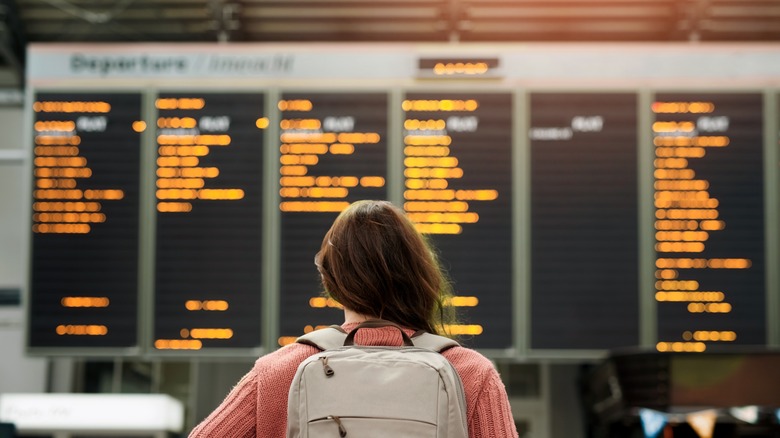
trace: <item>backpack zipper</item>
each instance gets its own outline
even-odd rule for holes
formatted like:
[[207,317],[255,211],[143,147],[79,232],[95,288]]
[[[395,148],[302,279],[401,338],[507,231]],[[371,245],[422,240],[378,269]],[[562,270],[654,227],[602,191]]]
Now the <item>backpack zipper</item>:
[[333,369],[328,365],[328,358],[327,356],[323,356],[318,359],[322,361],[323,369],[324,372],[327,378],[328,378],[332,377],[335,373]]
[[345,437],[347,436],[347,432],[338,416],[328,416],[325,418],[332,420],[333,420],[337,423],[340,437]]

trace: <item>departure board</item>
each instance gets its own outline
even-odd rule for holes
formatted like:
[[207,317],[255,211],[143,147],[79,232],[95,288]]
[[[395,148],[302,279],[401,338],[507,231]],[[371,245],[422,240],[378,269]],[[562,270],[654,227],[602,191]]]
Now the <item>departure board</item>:
[[404,209],[419,231],[426,235],[438,251],[443,268],[449,273],[454,287],[454,295],[448,304],[456,308],[460,320],[447,329],[469,347],[488,349],[509,348],[513,346],[512,304],[512,96],[507,93],[408,93],[403,101],[404,119]]
[[652,108],[655,118],[652,126],[655,150],[655,229],[656,271],[655,296],[658,307],[658,351],[704,351],[737,344],[746,345],[764,344],[766,340],[766,317],[764,248],[763,130],[762,95],[758,93],[711,94],[703,93],[662,93],[656,95]]
[[302,334],[318,327],[343,323],[343,312],[337,303],[323,296],[318,273],[314,264],[314,256],[319,250],[323,237],[339,213],[352,202],[364,199],[386,199],[388,96],[383,93],[284,93],[277,105],[281,112],[280,131],[280,164],[279,168],[281,225],[280,290],[280,332],[279,345],[286,345]]
[[140,133],[146,126],[141,120],[141,94],[38,93],[34,97],[33,168],[32,237],[28,343],[31,348],[74,347],[131,347],[137,345]]
[[639,338],[638,251],[637,96],[629,93],[533,93],[530,97],[531,120],[528,134],[531,148],[531,347],[535,349],[601,349],[637,345]]
[[157,117],[156,202],[156,262],[153,346],[156,350],[189,350],[258,347],[261,343],[261,290],[263,134],[270,120],[264,115],[264,95],[249,93],[163,93],[156,99]]

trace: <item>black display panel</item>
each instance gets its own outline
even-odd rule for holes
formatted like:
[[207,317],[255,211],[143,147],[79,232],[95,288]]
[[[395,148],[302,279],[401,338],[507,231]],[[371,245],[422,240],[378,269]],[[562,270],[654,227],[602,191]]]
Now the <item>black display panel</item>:
[[325,234],[338,214],[352,202],[363,199],[386,199],[388,97],[383,93],[284,93],[278,105],[282,115],[280,123],[280,197],[281,223],[280,330],[279,346],[293,342],[297,336],[321,326],[343,323],[343,312],[335,302],[324,298],[314,260]]
[[264,95],[248,93],[161,93],[157,100],[156,225],[156,255],[153,348],[157,350],[189,350],[258,347],[261,343],[261,294],[263,133],[269,121],[264,115]]
[[652,127],[655,149],[655,210],[656,288],[658,339],[657,349],[661,351],[707,351],[734,345],[753,345],[766,343],[766,317],[764,243],[763,131],[762,96],[757,93],[718,94],[714,93],[658,93],[652,106],[655,120]]
[[531,156],[531,349],[603,349],[637,345],[639,341],[638,271],[637,100],[635,93],[534,93],[530,95],[531,121],[529,134]]
[[448,272],[453,283],[454,296],[450,304],[457,307],[459,321],[447,329],[469,347],[485,349],[509,348],[513,346],[512,251],[512,96],[507,93],[408,93],[403,102],[404,118],[404,209],[420,231],[428,237],[438,251],[443,266]]
[[37,93],[34,99],[32,237],[28,345],[33,348],[69,347],[92,348],[103,347],[119,348],[137,346],[140,132],[146,128],[141,120],[141,94]]

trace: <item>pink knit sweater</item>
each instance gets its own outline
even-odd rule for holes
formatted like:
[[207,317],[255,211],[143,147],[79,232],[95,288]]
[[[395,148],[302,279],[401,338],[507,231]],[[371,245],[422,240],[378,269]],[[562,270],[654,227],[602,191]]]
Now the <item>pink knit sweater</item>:
[[[292,380],[299,364],[308,357],[319,352],[316,348],[301,344],[291,344],[258,359],[251,371],[240,380],[219,407],[204,420],[190,433],[189,437],[284,437],[286,433],[287,399]],[[490,361],[476,351],[461,347],[447,349],[443,354],[453,365],[463,382],[466,397],[469,434],[470,438],[497,438],[518,436],[513,420],[505,388],[498,374]],[[402,345],[400,333],[394,328],[385,327],[376,329],[362,329],[357,334],[355,343],[361,345]],[[343,324],[343,328],[349,332],[357,324]]]

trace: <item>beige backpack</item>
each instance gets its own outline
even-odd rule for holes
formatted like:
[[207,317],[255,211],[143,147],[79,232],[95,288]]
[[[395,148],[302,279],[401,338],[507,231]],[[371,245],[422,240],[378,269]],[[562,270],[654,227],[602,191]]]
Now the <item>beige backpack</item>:
[[[310,357],[299,366],[290,389],[288,401],[287,438],[330,437],[375,438],[394,437],[467,438],[466,407],[462,383],[455,369],[439,352],[459,344],[451,339],[426,333],[416,333],[411,339],[395,324],[385,321],[374,320],[362,323],[348,334],[337,326],[315,331],[299,338],[297,342],[315,346],[323,351]],[[404,340],[404,346],[354,346],[354,336],[359,329],[392,326],[400,329]]]

